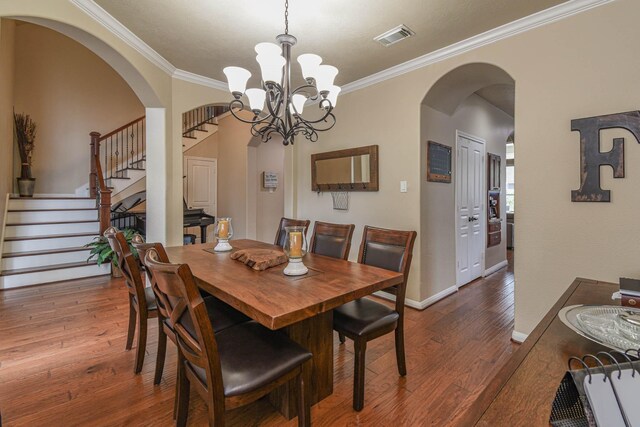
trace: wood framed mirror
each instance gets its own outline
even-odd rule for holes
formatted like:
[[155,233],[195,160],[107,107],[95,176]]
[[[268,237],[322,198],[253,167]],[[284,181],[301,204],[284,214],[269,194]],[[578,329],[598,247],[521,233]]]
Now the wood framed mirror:
[[312,191],[378,191],[379,186],[378,177],[378,145],[361,147],[315,154],[311,155]]

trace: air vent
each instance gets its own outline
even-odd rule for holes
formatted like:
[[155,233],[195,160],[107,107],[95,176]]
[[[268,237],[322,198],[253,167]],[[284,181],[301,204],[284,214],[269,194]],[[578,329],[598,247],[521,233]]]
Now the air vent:
[[374,38],[374,40],[379,42],[386,47],[412,36],[416,33],[404,25],[400,25]]

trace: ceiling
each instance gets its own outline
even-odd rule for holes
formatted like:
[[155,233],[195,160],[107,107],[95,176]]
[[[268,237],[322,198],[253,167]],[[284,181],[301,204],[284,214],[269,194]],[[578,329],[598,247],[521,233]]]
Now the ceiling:
[[488,86],[477,91],[476,94],[495,106],[513,118],[515,115],[514,111],[515,107],[515,86],[512,84],[497,84]]
[[[398,2],[375,0],[362,1],[326,0],[320,1],[290,0],[289,15],[289,32],[297,37],[298,43],[293,49],[293,58],[303,53],[315,53],[321,56],[325,63],[337,66],[340,70],[335,84],[343,85],[513,21],[564,2],[564,0],[405,0]],[[259,85],[259,73],[253,48],[258,42],[275,41],[275,36],[284,32],[284,0],[94,0],[98,4],[177,68],[226,82],[222,69],[226,66],[235,65],[249,69],[253,75],[249,85]],[[414,36],[386,48],[373,41],[374,37],[403,23],[416,32]],[[293,75],[299,74],[299,68],[295,67]]]

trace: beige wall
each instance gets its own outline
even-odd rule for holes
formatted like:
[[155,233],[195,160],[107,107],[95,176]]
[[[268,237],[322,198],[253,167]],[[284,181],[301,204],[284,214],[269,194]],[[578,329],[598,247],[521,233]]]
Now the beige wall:
[[247,125],[229,115],[219,120],[218,135],[218,217],[232,217],[234,232],[234,238],[246,238],[248,234],[248,215],[256,213],[247,209],[248,191],[248,145],[252,137]]
[[[280,219],[284,216],[284,160],[285,148],[280,141],[271,141],[267,143],[260,143],[256,149],[256,165],[255,169],[256,189],[256,239],[262,241],[269,243],[273,243]],[[275,190],[271,192],[263,187],[262,182],[262,171],[275,172],[278,174],[278,186]]]
[[0,227],[3,227],[6,194],[12,191],[13,175],[13,169],[12,164],[13,160],[14,138],[13,104],[14,94],[14,46],[15,22],[11,20],[1,19],[0,22]]
[[186,156],[200,157],[211,158],[218,158],[218,132],[216,132],[202,140],[202,141],[193,147],[183,153]]
[[[505,160],[506,140],[513,128],[513,118],[476,95],[472,95],[461,103],[451,116],[423,104],[421,120],[421,230],[421,276],[420,280],[423,299],[456,286],[455,182],[456,176],[455,167],[456,163],[455,138],[458,130],[485,140],[487,153],[492,153],[501,156],[501,173],[504,180],[506,164]],[[452,156],[453,175],[451,184],[431,182],[426,181],[426,147],[429,140],[453,147]],[[506,226],[503,226],[503,238],[500,245],[486,249],[485,264],[486,269],[506,260]],[[501,216],[506,220],[505,195],[502,191]]]
[[144,114],[144,107],[126,82],[103,60],[83,46],[63,35],[43,27],[22,22],[16,27],[15,84],[15,110],[31,115],[38,127],[32,172],[36,180],[36,193],[70,194],[87,182],[90,162],[89,135],[90,131],[97,131],[104,134]]
[[[297,192],[297,208],[305,217],[357,223],[355,242],[360,240],[361,225],[366,224],[420,230],[420,202],[419,185],[421,165],[420,110],[422,100],[429,89],[441,76],[461,65],[477,62],[495,64],[510,74],[516,82],[515,130],[517,134],[516,185],[518,219],[515,232],[518,248],[515,254],[516,291],[516,332],[529,333],[576,276],[612,281],[623,275],[639,276],[640,247],[637,243],[640,226],[633,218],[640,207],[637,189],[640,184],[640,146],[627,134],[627,175],[625,179],[611,180],[611,169],[604,169],[603,187],[613,190],[613,203],[571,203],[570,191],[579,187],[579,135],[570,131],[570,120],[577,118],[640,109],[640,87],[637,83],[640,57],[634,54],[640,33],[636,20],[640,13],[640,1],[619,0],[468,52],[360,90],[342,96],[336,109],[337,125],[316,144],[300,143],[298,160],[303,167],[299,173],[300,187]],[[332,212],[329,194],[316,195],[310,191],[309,157],[311,153],[374,143],[380,144],[380,193],[352,193],[349,213]],[[422,266],[416,261],[412,269],[407,297],[418,300],[430,297],[429,285],[420,282]],[[400,179],[408,179],[409,193],[398,193]],[[421,259],[421,242],[416,242],[415,259]],[[606,150],[610,140],[601,147]]]

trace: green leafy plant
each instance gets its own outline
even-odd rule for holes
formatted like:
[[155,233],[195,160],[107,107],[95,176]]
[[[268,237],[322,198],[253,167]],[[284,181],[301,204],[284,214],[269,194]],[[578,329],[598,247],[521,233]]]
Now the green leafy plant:
[[[97,263],[99,266],[105,263],[111,262],[114,266],[119,267],[117,257],[110,245],[107,238],[103,236],[97,237],[91,242],[84,246],[91,249],[88,261],[95,258]],[[136,233],[136,231],[132,229],[126,229],[122,231],[132,253],[134,257],[138,258],[137,250],[134,248],[131,242],[133,237]]]
[[35,123],[28,114],[14,113],[14,119],[15,131],[21,162],[21,179],[28,179],[32,178],[31,172],[32,158],[34,147],[34,142],[36,135],[36,125]]

